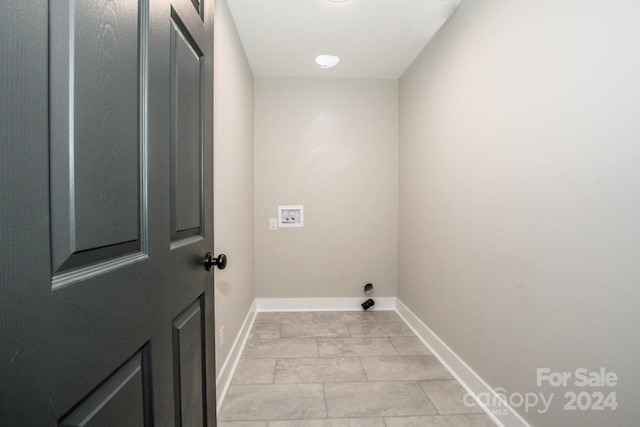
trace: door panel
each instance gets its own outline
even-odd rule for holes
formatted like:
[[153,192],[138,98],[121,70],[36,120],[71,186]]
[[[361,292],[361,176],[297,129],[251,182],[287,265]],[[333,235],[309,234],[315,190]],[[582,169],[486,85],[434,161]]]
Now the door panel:
[[101,0],[70,1],[74,6],[72,23],[74,56],[71,62],[73,66],[73,132],[69,142],[72,146],[73,160],[73,216],[75,220],[75,251],[83,251],[137,240],[139,236],[139,139],[139,81],[140,41],[139,24],[139,2],[129,0],[105,1]]
[[205,371],[204,358],[205,339],[204,332],[204,298],[200,297],[173,321],[174,391],[176,421],[175,426],[192,426],[203,425],[203,419],[206,419],[206,401],[203,377]]
[[94,391],[67,416],[60,423],[60,427],[112,427],[116,426],[147,427],[152,426],[152,415],[150,403],[150,395],[151,391],[150,376],[148,369],[148,345],[137,353],[114,373],[108,380]]
[[140,161],[143,142],[140,131],[146,124],[140,114],[141,90],[147,79],[140,75],[144,49],[142,42],[141,21],[147,17],[145,0],[140,3],[126,0],[107,2],[100,0],[59,0],[51,3],[50,37],[52,53],[50,63],[51,95],[51,182],[53,269],[57,272],[85,266],[141,250],[141,228],[145,219],[141,217],[141,190],[146,183],[141,175]]
[[171,68],[172,160],[172,234],[173,240],[186,236],[200,234],[202,219],[202,193],[204,188],[202,170],[203,134],[202,127],[204,102],[202,102],[203,90],[202,61],[201,63],[202,52],[175,12],[171,28]]

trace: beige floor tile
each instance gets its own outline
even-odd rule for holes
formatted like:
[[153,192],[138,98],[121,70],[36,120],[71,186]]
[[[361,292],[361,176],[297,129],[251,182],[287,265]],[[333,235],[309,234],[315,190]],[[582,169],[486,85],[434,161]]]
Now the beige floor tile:
[[290,384],[288,385],[232,385],[229,389],[219,416],[219,421],[251,421],[255,420],[306,419],[326,418],[326,409],[322,384]]
[[415,355],[425,355],[432,354],[422,341],[418,338],[414,336],[415,337],[390,337],[389,339],[399,354],[404,356]]
[[313,312],[314,321],[321,322],[345,322],[350,321],[371,322],[375,322],[376,320],[373,314],[374,313],[359,311],[360,312],[345,311],[341,312]]
[[347,322],[347,325],[352,337],[373,337],[410,336],[414,336],[414,335],[410,328],[403,322]]
[[283,421],[273,421],[269,423],[268,427],[385,427],[384,420],[381,418],[352,418],[350,419],[338,419],[316,420],[305,420]]
[[256,315],[255,324],[268,323],[279,323],[302,322],[309,322],[313,321],[313,312],[261,312]]
[[281,338],[301,338],[324,337],[349,337],[350,335],[345,323],[343,322],[302,322],[298,323],[286,323],[282,325]]
[[281,332],[282,324],[272,323],[260,323],[258,324],[254,324],[249,335],[249,339],[276,339],[281,338]]
[[396,311],[392,310],[387,310],[389,311],[375,311],[371,312],[374,316],[377,322],[403,322],[402,318],[398,315]]
[[417,417],[389,418],[385,418],[386,427],[496,427],[495,423],[486,415],[446,415],[444,416],[421,416]]
[[329,383],[324,385],[327,409],[329,418],[381,417],[388,416],[422,415],[435,414],[436,410],[416,382],[366,382],[364,383]]
[[263,358],[318,357],[318,351],[316,339],[274,339],[272,340],[248,340],[242,355],[243,358]]
[[289,359],[278,359],[275,372],[275,383],[315,383],[338,382],[347,382],[368,381],[358,357],[342,358],[311,358]]
[[413,381],[422,380],[451,379],[452,377],[443,365],[433,355],[426,355],[422,356],[391,356],[369,357],[362,357],[361,362],[370,381]]
[[319,338],[318,343],[319,353],[321,357],[326,356],[385,356],[398,354],[394,347],[391,343],[388,338],[380,337],[361,337],[357,338]]
[[276,359],[241,359],[239,363],[233,378],[232,384],[272,384],[274,381],[274,376],[276,363]]
[[[465,398],[467,393],[461,385],[455,380],[449,380],[447,381],[432,381],[420,382],[421,386],[440,414],[464,414],[483,413],[482,409],[475,404],[474,400],[470,397]],[[468,406],[465,402],[472,403]]]

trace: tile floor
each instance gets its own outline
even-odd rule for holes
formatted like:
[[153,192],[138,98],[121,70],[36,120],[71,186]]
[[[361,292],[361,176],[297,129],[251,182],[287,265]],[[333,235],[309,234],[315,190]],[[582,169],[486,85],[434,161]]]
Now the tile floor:
[[368,312],[295,312],[258,314],[219,415],[218,427],[451,427],[490,427],[495,425],[478,406],[468,407],[463,402],[465,391],[413,333],[394,311]]

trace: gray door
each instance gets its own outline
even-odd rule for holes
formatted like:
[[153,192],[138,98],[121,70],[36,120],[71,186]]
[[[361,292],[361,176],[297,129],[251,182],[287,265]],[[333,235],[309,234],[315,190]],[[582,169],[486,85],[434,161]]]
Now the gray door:
[[212,272],[204,269],[203,258],[213,246],[212,205],[212,90],[213,0],[0,0],[0,140],[0,231],[1,251],[0,278],[0,426],[215,426],[215,386]]

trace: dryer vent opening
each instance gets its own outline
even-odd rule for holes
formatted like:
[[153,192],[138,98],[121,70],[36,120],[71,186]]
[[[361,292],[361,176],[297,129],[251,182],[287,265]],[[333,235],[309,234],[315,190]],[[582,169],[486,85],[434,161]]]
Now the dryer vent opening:
[[374,288],[372,283],[368,283],[364,285],[363,290],[364,295],[366,295],[368,296],[373,294]]

